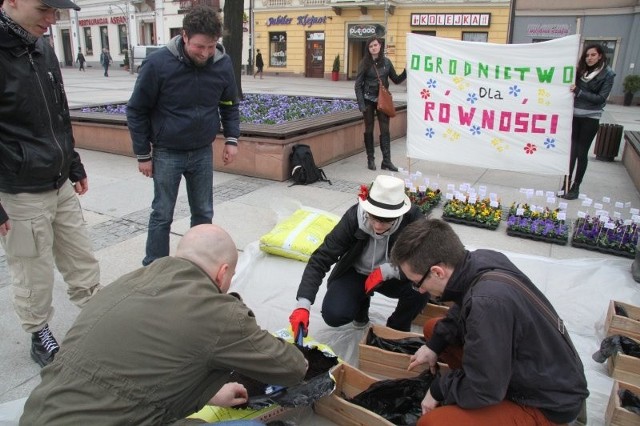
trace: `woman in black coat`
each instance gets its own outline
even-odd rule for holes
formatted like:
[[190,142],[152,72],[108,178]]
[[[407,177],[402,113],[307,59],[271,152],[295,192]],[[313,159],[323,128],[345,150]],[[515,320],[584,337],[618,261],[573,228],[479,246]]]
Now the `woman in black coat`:
[[574,94],[574,109],[572,127],[569,180],[570,183],[575,167],[576,171],[575,177],[569,191],[561,197],[572,201],[578,197],[581,183],[586,171],[590,147],[599,127],[599,122],[608,97],[613,85],[615,74],[606,63],[606,55],[601,45],[597,44],[592,44],[585,47],[577,67],[576,82],[569,88]]
[[382,39],[374,35],[366,41],[366,54],[360,63],[355,83],[355,91],[360,110],[363,114],[365,123],[364,142],[367,154],[368,166],[369,170],[376,170],[374,154],[374,141],[373,137],[374,113],[377,113],[380,131],[380,148],[384,157],[380,169],[394,171],[398,171],[391,161],[390,154],[390,140],[389,123],[390,117],[377,109],[378,94],[379,88],[378,75],[387,89],[390,78],[396,85],[406,81],[406,69],[401,75],[397,74],[391,61],[384,56]]

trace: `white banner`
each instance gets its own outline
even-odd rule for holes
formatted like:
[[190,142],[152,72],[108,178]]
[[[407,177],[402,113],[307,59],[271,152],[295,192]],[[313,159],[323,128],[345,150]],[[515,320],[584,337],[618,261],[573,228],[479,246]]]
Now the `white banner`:
[[495,44],[459,41],[407,33],[407,68],[408,74],[407,93],[408,111],[407,156],[414,158],[456,164],[539,174],[564,174],[568,172],[573,102],[573,96],[569,89],[575,78],[575,68],[578,56],[579,36],[573,35],[546,42],[533,44]]

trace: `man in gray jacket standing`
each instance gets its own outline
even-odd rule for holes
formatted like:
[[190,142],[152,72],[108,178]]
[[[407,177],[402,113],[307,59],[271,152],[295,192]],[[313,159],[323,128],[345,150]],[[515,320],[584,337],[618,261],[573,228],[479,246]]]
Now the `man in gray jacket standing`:
[[143,265],[147,265],[159,258],[169,255],[169,238],[175,205],[182,175],[185,179],[191,213],[191,226],[213,222],[213,169],[212,144],[222,125],[226,140],[222,160],[225,165],[233,161],[237,153],[237,142],[239,135],[239,109],[235,79],[230,58],[217,42],[222,34],[222,24],[218,15],[210,6],[196,6],[187,13],[183,21],[183,34],[172,39],[166,47],[153,53],[142,64],[138,78],[127,108],[128,124],[140,173],[154,180],[154,196]]
[[52,298],[54,279],[54,262],[67,284],[70,301],[81,307],[101,288],[98,263],[93,254],[78,197],[88,191],[87,175],[75,149],[67,101],[57,58],[49,43],[41,37],[49,26],[55,24],[57,9],[81,9],[69,0],[4,0],[0,9],[0,200],[0,241],[5,251],[13,288],[13,303],[24,330],[32,334],[31,357],[42,367],[52,362],[59,347],[48,325],[53,315]]

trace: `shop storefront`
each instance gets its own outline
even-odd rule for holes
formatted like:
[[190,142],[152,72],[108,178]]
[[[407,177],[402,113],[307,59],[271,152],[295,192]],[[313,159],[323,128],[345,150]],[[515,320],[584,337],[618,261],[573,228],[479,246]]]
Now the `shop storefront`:
[[598,43],[603,47],[607,57],[607,61],[616,74],[612,91],[608,100],[621,103],[623,95],[622,83],[625,75],[637,73],[635,66],[640,60],[640,53],[634,47],[640,43],[640,14],[635,7],[636,0],[613,0],[606,11],[602,9],[600,2],[589,0],[582,2],[581,9],[576,9],[571,2],[560,0],[549,2],[545,0],[544,13],[540,11],[540,4],[538,0],[520,0],[517,4],[513,26],[512,43],[533,43],[547,41],[568,35],[581,34],[580,52],[587,44]]
[[357,74],[358,65],[364,54],[366,39],[375,34],[385,39],[385,53],[400,71],[404,68],[406,60],[405,33],[415,33],[471,41],[501,43],[507,43],[510,1],[498,2],[494,5],[471,5],[464,3],[444,7],[440,5],[394,4],[385,10],[384,3],[371,3],[365,7],[356,2],[340,2],[340,7],[296,8],[303,1],[291,1],[291,7],[264,7],[256,9],[254,17],[255,47],[268,55],[265,61],[265,73],[275,75],[293,75],[311,78],[330,78],[334,57],[339,56],[341,66],[340,79],[353,79]]

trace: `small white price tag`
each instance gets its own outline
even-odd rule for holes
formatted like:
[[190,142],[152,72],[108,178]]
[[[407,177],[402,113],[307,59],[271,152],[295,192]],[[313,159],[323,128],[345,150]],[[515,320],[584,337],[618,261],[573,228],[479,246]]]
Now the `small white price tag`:
[[559,202],[558,205],[559,209],[562,210],[566,210],[568,206],[568,203],[564,202]]
[[586,218],[586,213],[582,211],[578,211],[577,214],[578,217],[581,218]]
[[535,195],[540,197],[544,196],[544,191],[542,190],[536,190],[535,193]]
[[604,224],[604,227],[607,229],[613,229],[615,228],[615,224],[612,222],[608,222]]
[[640,214],[640,210],[636,208],[632,208],[629,210],[630,214],[635,215],[636,215]]
[[596,209],[603,209],[603,204],[601,203],[594,203],[593,206]]
[[558,220],[566,220],[566,213],[564,212],[558,212],[557,216]]
[[447,191],[455,191],[455,185],[453,184],[448,184],[447,187]]
[[621,213],[616,211],[616,212],[613,213],[613,217],[616,219],[620,219],[621,217]]
[[615,204],[614,204],[616,208],[624,208],[624,204],[623,203],[618,201],[619,202],[615,202]]
[[519,216],[525,215],[524,214],[524,210],[525,212],[524,208],[518,208],[516,211],[516,215]]
[[602,202],[608,204],[612,201],[611,200],[610,197],[606,197],[606,196],[602,198]]
[[491,201],[490,204],[490,206],[494,208],[498,208],[499,207],[499,203],[496,201]]
[[547,197],[547,203],[550,204],[555,204],[556,200],[555,196],[549,196],[551,197]]
[[547,198],[551,197],[555,197],[555,193],[552,191],[546,191],[545,194]]
[[471,204],[475,204],[477,201],[477,199],[475,195],[470,195],[469,198],[468,203]]
[[451,193],[446,193],[446,199],[448,200],[452,200],[454,199],[454,195]]
[[427,187],[423,185],[421,185],[418,187],[419,191],[424,192],[426,192]]

